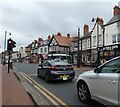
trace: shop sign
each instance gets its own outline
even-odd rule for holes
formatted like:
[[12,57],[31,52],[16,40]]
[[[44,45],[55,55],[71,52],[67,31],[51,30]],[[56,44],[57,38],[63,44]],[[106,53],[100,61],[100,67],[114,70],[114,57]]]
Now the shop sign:
[[100,48],[100,51],[108,50],[112,50],[118,48],[118,45],[113,46],[105,47]]

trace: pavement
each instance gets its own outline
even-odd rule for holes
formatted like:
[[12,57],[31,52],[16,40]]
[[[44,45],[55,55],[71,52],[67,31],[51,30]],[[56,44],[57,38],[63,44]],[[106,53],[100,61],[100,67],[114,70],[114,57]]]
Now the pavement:
[[74,66],[74,70],[83,72],[95,69],[93,67],[85,66],[80,66],[80,68],[79,68],[76,66]]
[[8,72],[7,65],[2,65],[2,74],[1,72],[2,76],[2,105],[3,107],[10,106],[12,107],[13,105],[18,106],[18,105],[20,106],[27,105],[29,107],[34,106],[34,103],[33,103],[31,98],[30,97],[27,93],[23,86],[22,85],[19,81],[15,74],[14,75],[15,70],[13,68],[11,71],[11,68],[9,74]]
[[[18,106],[27,105],[29,107],[29,106],[32,107],[30,106],[34,107],[35,106],[32,100],[21,83],[15,74],[15,69],[10,69],[10,71],[8,74],[8,70],[7,65],[4,65],[0,64],[0,80],[3,80],[1,81],[0,82],[0,96],[3,96],[1,97],[0,98],[0,107],[2,104],[2,107],[4,107],[10,105],[14,105]],[[75,65],[74,69],[78,71],[87,71],[92,69],[94,68],[88,67],[82,67],[82,66],[79,68],[78,69]]]

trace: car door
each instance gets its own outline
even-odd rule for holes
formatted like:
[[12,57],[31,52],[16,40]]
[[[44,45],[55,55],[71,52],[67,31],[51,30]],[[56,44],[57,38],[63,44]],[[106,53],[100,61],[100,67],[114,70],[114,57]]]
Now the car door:
[[[120,107],[120,72],[118,74],[118,103]],[[120,59],[119,57],[118,63],[118,67],[119,71],[120,71]]]
[[119,65],[120,58],[113,60],[109,62],[98,68],[97,73],[94,73],[93,78],[91,80],[92,85],[92,89],[93,97],[100,100],[100,101],[107,102],[109,104],[116,104],[114,105],[118,104],[119,97],[118,93],[119,91],[118,87],[119,89],[118,81],[120,69],[119,68],[120,63]]
[[50,65],[48,61],[46,61],[43,63],[43,67],[42,76],[45,77],[46,73],[48,73],[50,69]]

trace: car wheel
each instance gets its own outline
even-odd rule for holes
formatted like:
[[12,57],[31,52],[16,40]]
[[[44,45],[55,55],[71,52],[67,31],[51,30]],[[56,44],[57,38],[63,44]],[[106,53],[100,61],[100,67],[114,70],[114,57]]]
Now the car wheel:
[[74,78],[71,79],[67,80],[72,82]]
[[85,103],[89,103],[91,101],[91,97],[87,84],[84,82],[79,82],[77,88],[78,96],[81,102]]
[[46,74],[45,77],[45,81],[48,83],[50,81],[48,77],[48,74]]

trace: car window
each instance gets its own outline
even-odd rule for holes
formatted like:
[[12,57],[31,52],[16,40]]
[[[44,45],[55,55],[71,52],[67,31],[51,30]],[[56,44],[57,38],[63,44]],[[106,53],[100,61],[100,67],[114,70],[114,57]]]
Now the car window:
[[43,64],[43,66],[49,66],[51,65],[47,62],[49,61],[45,61]]
[[113,60],[107,63],[100,68],[100,73],[120,73],[120,58]]
[[69,65],[69,63],[65,61],[50,61],[51,65]]

